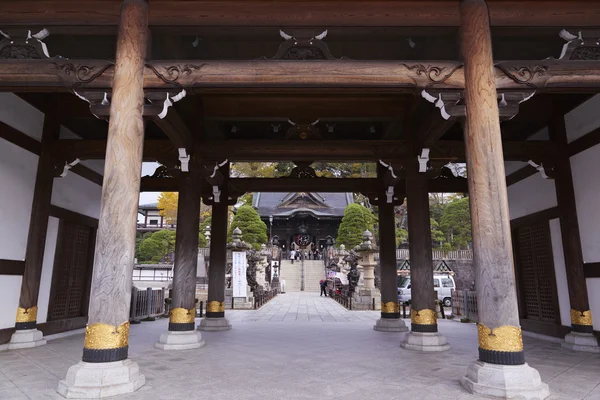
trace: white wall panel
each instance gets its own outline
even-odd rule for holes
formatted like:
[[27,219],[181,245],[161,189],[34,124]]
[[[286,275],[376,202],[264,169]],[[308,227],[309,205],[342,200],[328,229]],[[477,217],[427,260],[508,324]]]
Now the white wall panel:
[[58,232],[59,222],[58,218],[50,217],[49,220],[44,254],[38,301],[38,311],[37,322],[42,323],[47,321],[47,317],[52,277],[56,247]]
[[592,131],[600,126],[600,113],[598,112],[600,109],[600,95],[596,95],[570,112],[565,117],[565,123],[567,131],[567,138],[569,142],[577,139]]
[[572,174],[576,200],[576,204],[584,261],[587,262],[600,262],[600,179],[598,172],[600,169],[600,144],[576,155],[571,158]]
[[586,278],[591,313],[592,311],[593,326],[595,331],[600,331],[600,278]]
[[514,184],[508,187],[509,210],[511,220],[518,218],[540,211],[557,206],[557,201],[554,181],[549,179],[543,179],[539,173]]
[[10,93],[0,93],[0,121],[1,121],[23,133],[39,141],[41,140],[44,118],[44,114],[14,94]]
[[63,208],[85,215],[95,218],[99,218],[101,194],[101,187],[69,171],[65,178],[56,178],[54,182],[51,204]]
[[25,254],[35,182],[37,168],[38,156],[27,151],[7,141],[0,139],[0,249],[0,259],[24,260]]
[[0,275],[0,304],[3,304],[0,308],[0,329],[15,327],[16,310],[17,311],[20,293],[22,278],[21,276],[12,276]]

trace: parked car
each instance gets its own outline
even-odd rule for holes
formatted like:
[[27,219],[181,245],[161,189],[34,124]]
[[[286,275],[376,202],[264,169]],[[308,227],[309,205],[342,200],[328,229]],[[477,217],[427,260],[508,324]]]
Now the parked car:
[[[451,296],[451,291],[456,288],[454,278],[450,275],[434,275],[434,290],[437,290],[438,299],[443,302],[444,306],[449,307],[452,305]],[[399,278],[398,287],[398,302],[411,302],[411,280],[410,276]]]

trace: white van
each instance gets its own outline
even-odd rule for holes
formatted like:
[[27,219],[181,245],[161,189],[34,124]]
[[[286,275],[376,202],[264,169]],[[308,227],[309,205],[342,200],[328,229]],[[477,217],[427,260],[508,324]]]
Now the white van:
[[[434,275],[434,290],[437,290],[438,299],[443,302],[444,306],[449,307],[452,305],[451,298],[451,292],[455,287],[455,281],[451,275]],[[410,302],[411,298],[411,280],[410,276],[398,278],[398,302]]]

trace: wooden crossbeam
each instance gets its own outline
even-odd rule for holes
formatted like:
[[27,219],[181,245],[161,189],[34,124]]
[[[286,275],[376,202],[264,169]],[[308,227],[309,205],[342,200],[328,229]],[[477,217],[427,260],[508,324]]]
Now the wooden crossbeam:
[[[196,151],[201,160],[260,161],[343,161],[354,162],[359,161],[394,160],[416,158],[412,153],[412,147],[406,141],[364,140],[315,140],[297,141],[275,140],[216,140],[201,142]],[[503,142],[504,156],[505,161],[552,160],[558,153],[556,145],[549,141],[524,141],[520,142]],[[106,140],[61,140],[53,144],[52,150],[56,156],[66,159],[103,159],[106,152]],[[460,162],[466,161],[463,141],[439,141],[431,147],[430,159],[435,161]],[[144,161],[154,161],[164,159],[178,160],[176,147],[171,141],[161,140],[146,140],[144,144]]]
[[[334,193],[345,192],[376,193],[383,192],[383,181],[376,178],[305,178],[300,179],[292,178],[229,178],[229,192],[239,195],[249,192],[292,192],[299,191],[330,192]],[[462,178],[454,179],[433,179],[429,180],[428,188],[430,193],[464,193],[468,191],[466,179]],[[162,178],[142,177],[140,191],[163,192],[175,192],[179,190],[177,178]],[[396,185],[397,193],[404,193],[404,179],[400,179]],[[203,192],[207,196],[211,194],[206,181],[199,184],[207,187]]]
[[[413,94],[418,89],[444,90],[464,90],[464,69],[461,63],[454,61],[395,61],[343,60],[291,61],[253,60],[249,61],[223,60],[188,60],[184,61],[151,61],[146,64],[144,75],[145,90],[208,89],[222,90],[234,87],[245,90],[333,89],[352,91],[379,91],[383,89]],[[47,59],[43,60],[0,60],[0,91],[28,91],[32,92],[66,90],[86,90],[111,91],[115,66],[112,62],[100,60]],[[504,61],[496,63],[494,73],[497,89],[504,92],[530,90],[541,92],[594,92],[600,88],[600,61],[541,60],[537,61]]]

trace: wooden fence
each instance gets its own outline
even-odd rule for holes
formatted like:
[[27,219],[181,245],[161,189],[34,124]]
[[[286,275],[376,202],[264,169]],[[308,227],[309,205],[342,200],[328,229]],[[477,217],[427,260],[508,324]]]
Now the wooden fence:
[[467,318],[471,320],[476,322],[478,321],[477,298],[475,291],[467,290],[452,290],[452,311],[453,315],[463,318]]
[[142,290],[133,287],[132,291],[130,313],[130,320],[138,320],[155,317],[165,314],[165,308],[166,288],[157,289],[149,288]]

